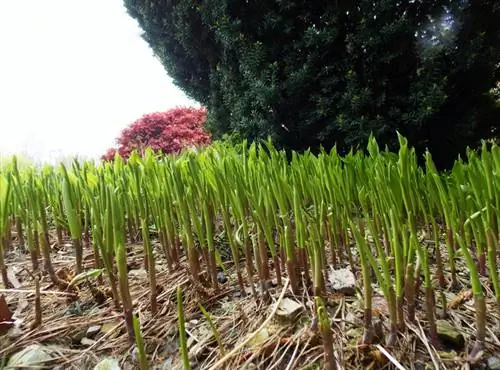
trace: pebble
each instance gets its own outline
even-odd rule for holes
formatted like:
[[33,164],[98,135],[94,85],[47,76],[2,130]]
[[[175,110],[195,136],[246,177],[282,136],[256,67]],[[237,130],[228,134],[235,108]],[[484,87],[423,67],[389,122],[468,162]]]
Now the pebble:
[[90,346],[97,342],[93,340],[86,337],[85,337],[81,339],[80,343],[85,346]]
[[227,278],[225,274],[223,273],[225,272],[218,272],[217,275],[217,279],[219,283],[223,284],[227,282]]
[[99,325],[93,325],[88,328],[86,333],[86,337],[90,338],[94,338],[101,330],[101,326]]
[[452,345],[457,348],[463,348],[465,340],[461,332],[456,328],[449,322],[445,320],[437,320],[436,323],[437,329],[437,333],[440,339],[445,342]]
[[86,333],[86,330],[84,329],[82,330],[78,330],[77,332],[73,333],[71,338],[73,342],[74,343],[76,344],[81,341],[82,338],[85,337]]
[[415,369],[418,370],[426,370],[425,368],[425,364],[418,362],[416,363],[415,364]]
[[293,299],[291,299],[287,297],[285,297],[280,303],[276,312],[277,316],[288,320],[296,318],[299,313],[304,309],[304,306],[300,303]]
[[354,295],[355,291],[356,283],[355,277],[353,273],[350,269],[344,268],[340,269],[336,269],[330,268],[330,271],[328,273],[328,280],[333,290],[347,295]]
[[489,357],[487,361],[488,369],[491,370],[500,370],[500,358],[493,356],[491,357]]
[[148,274],[148,272],[144,269],[131,269],[130,271],[129,269],[128,276],[131,278],[147,278]]

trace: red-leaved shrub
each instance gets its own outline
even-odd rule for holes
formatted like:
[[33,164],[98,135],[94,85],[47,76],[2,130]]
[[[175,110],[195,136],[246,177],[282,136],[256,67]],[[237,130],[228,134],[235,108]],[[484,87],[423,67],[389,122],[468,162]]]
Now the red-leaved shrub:
[[207,114],[206,108],[182,107],[178,107],[164,112],[157,112],[145,115],[133,123],[122,131],[120,136],[117,140],[118,147],[109,149],[102,157],[103,160],[112,160],[117,152],[122,158],[128,158],[135,148],[141,156],[144,152],[148,147],[157,152],[162,152],[166,154],[177,153],[186,148],[191,147],[198,147],[209,144],[211,141],[210,135],[205,131],[203,125],[205,122]]

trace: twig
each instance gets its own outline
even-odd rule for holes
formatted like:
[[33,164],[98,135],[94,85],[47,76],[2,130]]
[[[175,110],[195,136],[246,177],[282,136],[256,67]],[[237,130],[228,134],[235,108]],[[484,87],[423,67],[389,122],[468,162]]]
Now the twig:
[[399,361],[398,361],[384,348],[381,345],[377,344],[374,346],[387,357],[399,370],[405,370],[405,368],[401,365]]
[[189,282],[189,278],[184,278],[180,283],[174,284],[172,284],[176,286],[175,287],[165,291],[158,295],[157,299],[159,300],[164,298],[175,293],[177,286],[182,286]]
[[[37,294],[36,289],[0,289],[0,293],[18,293]],[[46,291],[40,290],[39,294],[43,294],[50,295],[48,294],[67,296],[76,296],[76,294],[74,293],[63,292],[57,291]]]
[[[300,338],[298,341],[297,339],[297,343],[289,361],[287,366],[285,370],[290,370],[291,368],[291,367],[295,361],[296,356],[299,349],[300,342]],[[309,339],[306,344],[306,346],[309,342]]]
[[278,309],[279,305],[284,297],[289,284],[289,280],[287,279],[282,291],[271,313],[268,317],[262,324],[259,328],[250,335],[242,342],[238,345],[226,355],[214,364],[209,370],[216,370],[245,346],[249,342],[256,336],[258,335],[263,328],[267,326],[270,321],[272,320]]
[[33,323],[31,328],[32,330],[36,328],[41,325],[42,321],[42,311],[40,295],[40,285],[39,276],[35,277],[35,292],[36,290],[35,297],[35,319]]
[[[253,351],[250,356],[246,359],[244,363],[241,367],[246,369],[248,365],[253,361],[255,357],[259,356],[262,350],[263,350],[271,344],[271,345],[275,343],[276,342],[278,342],[278,347],[279,345],[279,336],[279,332],[272,337],[269,338],[265,344],[263,343],[260,344],[262,347],[258,350]],[[272,370],[272,366],[271,368],[268,370]]]
[[[276,360],[272,366],[268,368],[268,370],[272,370],[276,368],[281,365],[281,363],[284,358],[288,353],[288,349],[295,343],[293,342],[295,341],[291,340],[285,345],[285,348],[281,351],[283,352],[280,357]],[[277,351],[279,347],[279,343],[276,347],[274,352],[273,353]],[[295,352],[296,352],[298,348],[296,345],[294,353]],[[300,341],[297,341],[297,344],[300,344]]]
[[193,334],[190,330],[186,329],[185,330],[185,331],[191,338],[198,343],[200,342],[200,339]]
[[419,325],[420,332],[410,325],[408,326],[419,338],[426,348],[430,356],[433,363],[435,370],[439,370],[440,367],[428,342],[425,337],[425,334],[421,325],[419,321],[417,321],[418,327]]
[[488,327],[486,327],[487,330],[497,346],[500,345],[500,341],[499,339],[492,330]]

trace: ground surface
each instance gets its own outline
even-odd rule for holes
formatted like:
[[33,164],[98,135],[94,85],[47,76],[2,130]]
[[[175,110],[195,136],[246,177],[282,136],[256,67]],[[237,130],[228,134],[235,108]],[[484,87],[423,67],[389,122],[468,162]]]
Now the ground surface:
[[[217,369],[318,369],[322,367],[323,351],[320,337],[311,330],[312,314],[312,297],[306,291],[300,296],[293,296],[284,276],[282,287],[270,282],[270,300],[252,298],[250,287],[247,296],[240,294],[229,264],[227,274],[221,277],[221,290],[217,293],[190,280],[185,261],[174,273],[168,273],[160,252],[157,256],[158,314],[151,318],[147,273],[142,266],[143,245],[131,245],[129,257],[129,278],[134,307],[139,316],[149,361],[152,369],[181,369],[178,335],[176,303],[176,287],[182,286],[191,364],[193,369],[211,369],[223,356],[225,360]],[[112,357],[118,360],[122,369],[138,368],[128,342],[121,312],[115,308],[111,298],[99,305],[87,283],[79,284],[78,300],[73,300],[51,284],[47,275],[41,281],[42,324],[34,330],[30,328],[34,318],[34,280],[31,274],[31,262],[27,253],[20,250],[15,245],[7,256],[9,277],[15,284],[15,289],[6,289],[0,284],[0,295],[4,296],[15,322],[6,335],[0,336],[0,358],[5,358],[33,343],[51,347],[53,359],[48,368],[91,369],[105,357]],[[397,368],[396,361],[405,369],[452,369],[469,368],[464,360],[473,345],[474,333],[474,306],[467,294],[468,274],[461,264],[459,276],[464,288],[461,292],[447,292],[448,299],[456,306],[449,309],[448,323],[463,335],[463,345],[434,348],[427,342],[425,317],[419,309],[416,324],[408,324],[408,332],[400,334],[398,346],[393,349],[384,348],[383,340],[368,348],[359,348],[358,342],[362,334],[362,298],[356,291],[346,294],[333,291],[328,283],[328,308],[333,330],[336,356],[344,369],[368,369]],[[386,301],[375,285],[373,305],[375,326],[385,333],[389,322]],[[68,243],[64,248],[53,252],[53,263],[59,273],[70,272],[74,267],[73,251]],[[494,366],[494,353],[500,353],[500,342],[492,329],[488,330],[486,359],[473,368],[487,369],[487,362]],[[198,302],[211,314],[224,348],[219,348],[209,324],[199,309]],[[86,264],[89,269],[93,267],[91,251],[86,249]],[[494,314],[489,311],[490,327],[494,325]],[[267,319],[270,325],[260,328]],[[90,284],[94,286],[95,280],[90,278]]]

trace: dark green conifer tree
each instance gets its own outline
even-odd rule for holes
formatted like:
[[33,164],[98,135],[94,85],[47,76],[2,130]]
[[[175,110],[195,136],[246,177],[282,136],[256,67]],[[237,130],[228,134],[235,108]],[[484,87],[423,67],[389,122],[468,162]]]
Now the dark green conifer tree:
[[364,146],[371,131],[380,143],[394,149],[397,143],[396,130],[407,137],[411,145],[422,151],[429,147],[439,167],[446,167],[469,145],[475,145],[482,138],[498,135],[496,129],[500,121],[498,98],[491,92],[498,82],[500,70],[500,8],[495,0],[358,0],[311,1],[299,0],[205,0],[123,0],[129,14],[138,21],[144,32],[144,37],[177,85],[191,97],[209,107],[208,127],[216,137],[231,132],[250,139],[264,139],[269,135],[279,147],[301,150],[310,147],[315,151],[322,145],[327,149],[337,143],[339,147]]

